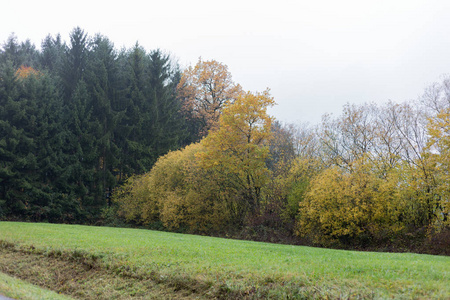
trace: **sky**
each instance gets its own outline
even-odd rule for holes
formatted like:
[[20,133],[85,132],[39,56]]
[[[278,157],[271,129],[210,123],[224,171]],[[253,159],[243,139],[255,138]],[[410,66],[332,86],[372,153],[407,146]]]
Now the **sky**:
[[390,100],[400,102],[417,99],[428,86],[450,72],[450,0],[379,0],[375,1],[355,0],[308,0],[278,0],[274,1],[234,0],[222,1],[204,0],[128,1],[80,0],[76,1],[34,0],[3,0],[0,21],[0,43],[3,44],[11,33],[15,34],[20,42],[29,39],[38,47],[46,36],[59,34],[68,42],[70,32],[78,25],[90,35],[101,33],[114,43],[117,49],[130,48],[137,42],[148,50],[159,48],[168,52],[184,67],[195,65],[200,56],[203,60],[215,60],[227,65],[234,81],[247,90],[255,92],[270,88],[277,105],[269,111],[278,120],[289,123],[319,123],[325,113],[340,114],[345,103],[361,104],[366,102],[385,103]]

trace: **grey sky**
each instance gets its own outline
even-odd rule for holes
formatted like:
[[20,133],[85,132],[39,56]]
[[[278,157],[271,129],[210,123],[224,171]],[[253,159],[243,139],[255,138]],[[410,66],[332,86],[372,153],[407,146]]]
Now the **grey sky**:
[[345,103],[401,101],[417,98],[428,85],[450,71],[450,0],[331,1],[291,1],[287,0],[267,1],[240,0],[218,1],[195,0],[143,1],[108,1],[82,0],[69,2],[52,0],[32,1],[6,0],[6,5],[2,2],[2,16],[0,20],[0,41],[4,42],[12,31],[22,40],[29,39],[38,46],[46,35],[60,33],[66,41],[72,28],[79,26],[91,35],[99,32],[111,39],[117,48],[130,47],[137,41],[148,50],[159,48],[169,51],[177,58],[182,66],[194,65],[200,56],[205,60],[215,59],[228,65],[235,81],[241,84],[245,90],[261,91],[269,86],[278,105],[270,111],[278,119],[289,122],[318,122],[324,113],[339,114]]

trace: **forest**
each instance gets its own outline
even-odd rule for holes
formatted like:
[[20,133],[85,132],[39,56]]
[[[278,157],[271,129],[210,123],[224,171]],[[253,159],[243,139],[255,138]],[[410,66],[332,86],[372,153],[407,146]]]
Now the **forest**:
[[324,115],[319,125],[285,124],[268,115],[267,109],[276,103],[269,90],[250,93],[234,81],[226,65],[214,60],[202,61],[183,70],[170,55],[159,49],[148,51],[137,43],[130,49],[117,50],[108,38],[99,34],[91,36],[79,27],[73,29],[67,43],[58,35],[44,38],[39,49],[29,41],[21,42],[12,34],[0,49],[0,220],[84,224],[132,227],[275,242],[344,248],[423,252],[449,255],[450,245],[450,78],[446,77],[427,88],[418,100],[401,103],[387,102],[383,104],[346,104],[340,116]]

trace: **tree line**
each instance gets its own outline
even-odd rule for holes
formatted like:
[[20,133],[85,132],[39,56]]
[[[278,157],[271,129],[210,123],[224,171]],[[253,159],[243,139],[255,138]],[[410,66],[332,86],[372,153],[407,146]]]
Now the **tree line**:
[[440,249],[449,249],[450,179],[450,79],[446,77],[426,89],[422,97],[416,101],[401,103],[346,105],[340,116],[324,115],[320,125],[284,124],[267,115],[267,109],[275,103],[270,91],[248,92],[233,80],[227,66],[216,61],[200,61],[183,71],[167,54],[159,50],[147,51],[137,44],[130,49],[116,50],[110,40],[102,35],[89,36],[78,27],[70,33],[70,42],[64,43],[59,35],[45,37],[39,51],[28,41],[20,43],[11,35],[0,52],[0,215],[1,219],[142,226],[165,230],[339,247],[373,247],[379,245],[406,247],[437,239]]

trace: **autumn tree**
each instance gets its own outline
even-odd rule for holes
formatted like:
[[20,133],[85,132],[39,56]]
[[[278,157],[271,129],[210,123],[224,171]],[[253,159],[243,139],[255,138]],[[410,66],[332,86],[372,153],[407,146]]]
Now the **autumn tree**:
[[300,203],[299,220],[297,229],[299,234],[311,238],[314,242],[324,245],[343,245],[354,244],[365,245],[385,240],[398,234],[408,223],[408,203],[404,201],[400,195],[399,187],[402,183],[401,172],[391,172],[386,178],[380,178],[375,172],[376,167],[370,159],[362,157],[353,163],[351,171],[335,166],[325,169],[313,178],[303,200]]
[[116,189],[111,200],[118,206],[118,215],[124,218],[128,222],[132,222],[138,224],[148,224],[159,219],[156,199],[151,196],[151,192],[149,188],[149,173],[142,175],[137,175],[129,177],[121,186]]
[[257,226],[261,224],[283,231],[293,234],[294,226],[300,203],[304,197],[303,196],[307,189],[312,176],[319,170],[318,143],[314,128],[305,123],[301,124],[283,124],[277,120],[271,125],[272,137],[269,143],[270,153],[265,163],[270,171],[269,179],[263,190],[264,198],[264,204],[261,209],[261,215],[252,223]]
[[443,76],[442,81],[434,83],[427,88],[420,100],[428,122],[427,127],[427,132],[430,138],[427,147],[427,157],[435,172],[436,194],[434,198],[436,200],[436,205],[433,209],[436,217],[436,224],[441,227],[450,225],[450,206],[449,202],[450,194],[449,188],[450,176],[450,107],[450,76]]
[[233,103],[242,92],[240,85],[234,83],[227,66],[214,60],[208,61],[199,60],[195,67],[189,67],[183,73],[177,88],[178,96],[181,100],[183,104],[183,111],[188,121],[189,129],[191,135],[190,140],[195,141],[206,135],[210,129],[217,125],[222,110],[226,104]]
[[268,170],[265,163],[269,153],[269,146],[268,142],[271,136],[271,127],[272,119],[267,113],[267,108],[275,104],[267,89],[264,93],[254,93],[248,92],[238,97],[234,103],[227,105],[220,117],[218,130],[212,132],[202,142],[206,148],[205,152],[199,154],[202,167],[208,170],[214,170],[218,184],[222,185],[223,190],[236,195],[229,199],[235,199],[232,210],[238,220],[243,220],[247,213],[254,214],[258,212],[262,197],[261,191],[268,178]]
[[119,205],[119,214],[128,220],[136,223],[152,226],[161,222],[165,228],[172,230],[188,230],[192,232],[208,232],[222,230],[229,220],[229,214],[226,206],[222,199],[216,182],[212,181],[207,170],[202,169],[198,162],[197,154],[205,151],[204,145],[197,143],[188,146],[180,150],[171,152],[159,158],[151,171],[143,175],[131,177],[126,183],[117,190],[113,198],[114,202]]
[[432,163],[436,174],[436,197],[434,197],[435,201],[432,208],[435,216],[435,221],[439,228],[450,225],[450,189],[449,185],[450,179],[450,105],[447,107],[442,109],[436,116],[430,120],[428,127],[430,138],[429,146],[430,151],[429,156],[430,163]]

